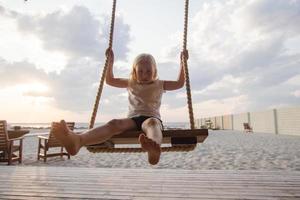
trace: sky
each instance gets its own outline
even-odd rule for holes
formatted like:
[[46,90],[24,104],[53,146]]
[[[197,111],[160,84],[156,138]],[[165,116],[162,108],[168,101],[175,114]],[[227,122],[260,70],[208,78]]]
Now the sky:
[[[35,123],[56,121],[62,119],[79,122],[89,122],[93,107],[97,90],[105,59],[104,53],[107,48],[112,0],[29,0],[25,3],[21,0],[0,0],[0,119],[5,119],[9,122]],[[189,68],[194,114],[195,118],[264,110],[281,107],[300,105],[300,0],[190,0],[188,34]],[[155,58],[157,63],[159,78],[163,80],[176,80],[179,72],[179,56],[182,49],[184,0],[118,0],[117,5],[117,14],[115,27],[113,49],[115,53],[114,73],[116,77],[128,78],[133,60],[139,53],[151,53]],[[104,122],[114,118],[126,117],[128,109],[127,90],[105,85],[103,91],[96,121]],[[163,121],[172,122],[188,122],[188,114],[185,88],[174,91],[165,92],[162,100],[161,113]]]

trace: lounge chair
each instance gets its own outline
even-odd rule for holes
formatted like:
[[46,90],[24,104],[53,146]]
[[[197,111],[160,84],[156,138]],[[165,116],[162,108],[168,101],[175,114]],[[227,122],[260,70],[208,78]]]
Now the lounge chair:
[[[12,162],[17,161],[20,163],[22,163],[22,155],[23,137],[21,137],[10,139],[8,135],[7,126],[7,122],[4,120],[0,120],[0,162],[8,162],[8,166],[12,164]],[[19,141],[19,145],[15,144],[15,141]],[[15,154],[15,152],[18,152],[18,154]]]
[[[48,157],[52,157],[57,156],[63,157],[65,154],[70,160],[70,154],[68,154],[65,150],[64,152],[64,148],[62,145],[54,136],[52,126],[48,137],[42,136],[38,136],[39,140],[38,146],[38,150],[37,159],[43,158],[44,160],[44,162],[46,162]],[[49,153],[49,149],[52,148],[58,148],[56,147],[60,147],[60,152],[58,153]],[[67,122],[67,126],[72,130],[74,129],[75,122]]]
[[248,133],[253,132],[252,127],[248,124],[250,123],[243,123],[244,127],[244,132]]

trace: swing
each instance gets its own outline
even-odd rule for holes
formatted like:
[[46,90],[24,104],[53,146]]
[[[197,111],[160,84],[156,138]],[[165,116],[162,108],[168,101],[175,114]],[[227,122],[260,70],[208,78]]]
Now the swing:
[[[186,87],[187,101],[189,112],[190,125],[190,129],[182,129],[164,130],[162,131],[163,137],[162,144],[167,144],[168,146],[161,147],[162,152],[179,151],[191,151],[196,147],[197,143],[201,143],[205,140],[208,135],[208,129],[195,129],[194,118],[193,113],[191,93],[187,63],[187,60],[184,56],[183,60],[185,76],[185,83]],[[138,144],[138,138],[141,131],[127,131],[120,134],[113,136],[110,140],[100,144],[88,145],[86,146],[87,150],[94,153],[101,152],[111,153],[130,152],[143,152],[143,149],[135,147],[129,147],[123,148],[119,147],[115,147],[116,144]],[[97,113],[99,103],[103,88],[104,82],[105,77],[108,64],[108,58],[106,57],[105,63],[99,85],[94,107],[91,118],[89,127],[90,129],[94,127],[95,120]],[[113,0],[110,29],[109,43],[108,48],[112,49],[113,36],[115,16],[116,4],[116,0]],[[183,41],[183,50],[186,50],[187,42],[187,34],[188,12],[188,8],[189,0],[185,0],[184,30]]]

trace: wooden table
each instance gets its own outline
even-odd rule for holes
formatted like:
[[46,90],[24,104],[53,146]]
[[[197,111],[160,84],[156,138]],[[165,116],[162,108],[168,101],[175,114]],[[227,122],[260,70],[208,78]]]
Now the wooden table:
[[29,133],[31,131],[23,129],[18,130],[14,130],[10,129],[12,130],[8,130],[8,135],[10,140],[11,139],[16,138],[24,136],[24,135]]

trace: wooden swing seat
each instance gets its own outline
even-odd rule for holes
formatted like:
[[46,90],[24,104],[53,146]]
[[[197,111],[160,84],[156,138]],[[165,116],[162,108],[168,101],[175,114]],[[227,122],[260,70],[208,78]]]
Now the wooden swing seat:
[[[208,129],[173,129],[169,130],[163,130],[163,137],[162,144],[164,144],[162,148],[162,152],[179,151],[191,151],[196,147],[197,143],[201,143],[205,140],[208,135]],[[114,136],[107,142],[99,144],[91,145],[87,146],[87,149],[91,152],[95,153],[100,152],[114,153],[131,152],[143,152],[142,148],[136,147],[115,147],[115,145],[124,144],[139,144],[138,138],[142,131],[127,131],[115,136]]]
[[[186,85],[187,101],[189,112],[190,125],[191,129],[186,130],[180,129],[167,130],[163,131],[163,144],[168,144],[170,145],[166,147],[165,145],[162,146],[162,151],[190,151],[194,149],[198,143],[203,142],[208,135],[208,129],[195,129],[193,112],[192,103],[191,92],[188,69],[187,62],[187,57],[183,56],[181,60],[184,69],[185,85]],[[114,152],[143,152],[142,148],[123,148],[115,147],[116,144],[138,144],[138,138],[141,131],[125,132],[115,136],[105,143],[86,146],[89,151],[94,153],[101,152],[113,153]],[[93,128],[94,126],[100,99],[102,92],[107,69],[109,63],[107,55],[106,58],[102,73],[91,118],[89,128]],[[185,0],[184,19],[183,49],[183,51],[187,51],[187,34],[188,14],[188,10],[189,0]],[[112,49],[114,26],[116,6],[116,1],[118,0],[113,0],[109,38],[109,42],[108,49]]]

